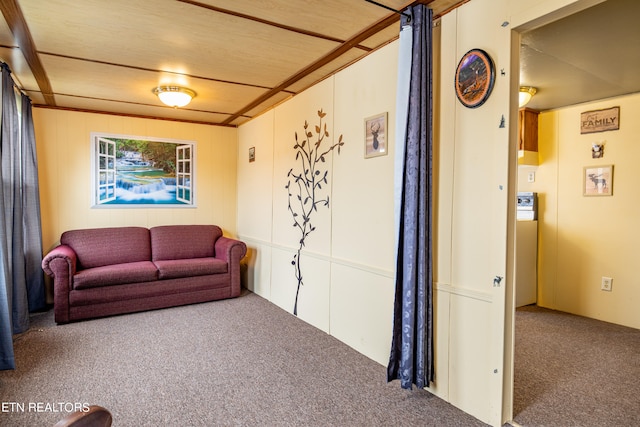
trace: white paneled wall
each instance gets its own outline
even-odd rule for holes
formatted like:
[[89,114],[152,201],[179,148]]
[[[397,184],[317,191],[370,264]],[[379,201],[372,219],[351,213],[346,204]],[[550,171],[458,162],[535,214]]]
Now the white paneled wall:
[[[316,201],[329,198],[329,206],[320,203],[310,217],[314,230],[306,239],[300,260],[303,279],[298,301],[298,317],[336,337],[374,360],[386,365],[390,349],[393,297],[394,240],[393,211],[393,134],[397,49],[395,42],[239,128],[238,200],[238,233],[249,245],[251,252],[248,267],[248,287],[287,311],[293,312],[297,282],[292,262],[297,252],[300,235],[288,206],[287,175],[291,169],[299,172],[302,163],[296,158],[295,133],[302,143],[307,121],[312,144],[317,141],[315,126],[320,124],[317,110],[322,109],[328,133],[320,147],[322,153],[343,137],[344,145],[333,150],[318,166],[321,174],[327,171],[327,181],[318,191]],[[389,155],[364,159],[364,118],[384,112],[388,115]],[[250,147],[255,147],[256,160],[249,163],[247,154]],[[297,186],[293,198],[296,203]]]

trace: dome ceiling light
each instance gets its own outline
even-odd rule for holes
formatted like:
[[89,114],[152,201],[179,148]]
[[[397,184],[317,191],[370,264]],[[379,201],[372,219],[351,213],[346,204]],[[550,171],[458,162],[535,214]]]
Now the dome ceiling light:
[[535,87],[525,86],[521,86],[519,89],[519,108],[520,108],[527,104],[535,94],[536,94],[537,90]]
[[191,102],[192,98],[196,96],[196,92],[190,89],[178,86],[159,86],[153,89],[153,93],[156,94],[163,103],[171,107],[177,108],[186,106]]

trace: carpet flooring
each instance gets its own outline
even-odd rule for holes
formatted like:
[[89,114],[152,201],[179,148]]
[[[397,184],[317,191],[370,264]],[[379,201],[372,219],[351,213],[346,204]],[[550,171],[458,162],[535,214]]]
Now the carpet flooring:
[[114,426],[317,426],[484,426],[481,422],[424,390],[402,391],[397,381],[386,383],[386,368],[362,355],[329,335],[309,325],[255,294],[245,292],[240,298],[55,326],[51,312],[33,316],[32,329],[15,339],[16,371],[0,371],[0,401],[3,405],[0,421],[1,426],[52,426],[75,405],[98,404],[112,411]]
[[[0,426],[51,426],[76,406],[95,404],[105,406],[113,413],[113,426],[407,426],[483,426],[484,424],[424,390],[401,390],[397,382],[386,383],[386,369],[325,333],[309,325],[253,293],[246,292],[239,298],[55,326],[52,311],[32,316],[32,329],[14,339],[17,370],[0,372]],[[516,327],[514,402],[514,424],[529,427],[561,427],[640,426],[640,330],[531,306],[516,310]]]
[[516,310],[516,326],[514,396],[514,421],[523,426],[550,427],[571,427],[640,426],[640,330],[534,306],[527,306]]

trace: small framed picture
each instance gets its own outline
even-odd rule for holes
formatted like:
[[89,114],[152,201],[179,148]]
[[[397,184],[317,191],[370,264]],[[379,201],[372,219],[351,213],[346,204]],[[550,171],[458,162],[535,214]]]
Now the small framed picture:
[[254,162],[255,160],[255,147],[250,147],[249,150],[249,162]]
[[613,193],[613,165],[603,165],[601,166],[592,166],[584,167],[583,178],[583,196],[611,196]]
[[387,153],[387,112],[366,118],[364,121],[365,132],[364,157],[368,158],[386,155]]
[[592,147],[592,158],[600,158],[604,157],[604,144],[602,143],[598,144],[593,142]]

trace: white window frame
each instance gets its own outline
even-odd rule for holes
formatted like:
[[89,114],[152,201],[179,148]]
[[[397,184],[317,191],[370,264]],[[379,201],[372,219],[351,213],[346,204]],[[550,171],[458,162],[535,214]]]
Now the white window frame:
[[193,186],[192,188],[193,178],[192,174],[193,166],[192,158],[193,154],[193,146],[189,144],[187,145],[180,145],[176,147],[176,199],[185,203],[190,203],[193,195]]
[[[191,208],[196,207],[196,184],[195,180],[196,172],[196,142],[183,140],[92,132],[91,137],[91,187],[92,195],[91,200],[92,208]],[[117,177],[118,173],[117,144],[114,140],[124,139],[174,144],[176,148],[175,170],[176,190],[176,203],[149,203],[141,202],[117,203]],[[101,149],[100,143],[106,149]],[[105,147],[112,147],[111,151]]]
[[95,177],[97,189],[95,195],[97,204],[102,204],[116,200],[116,142],[102,137],[96,137],[96,173]]

